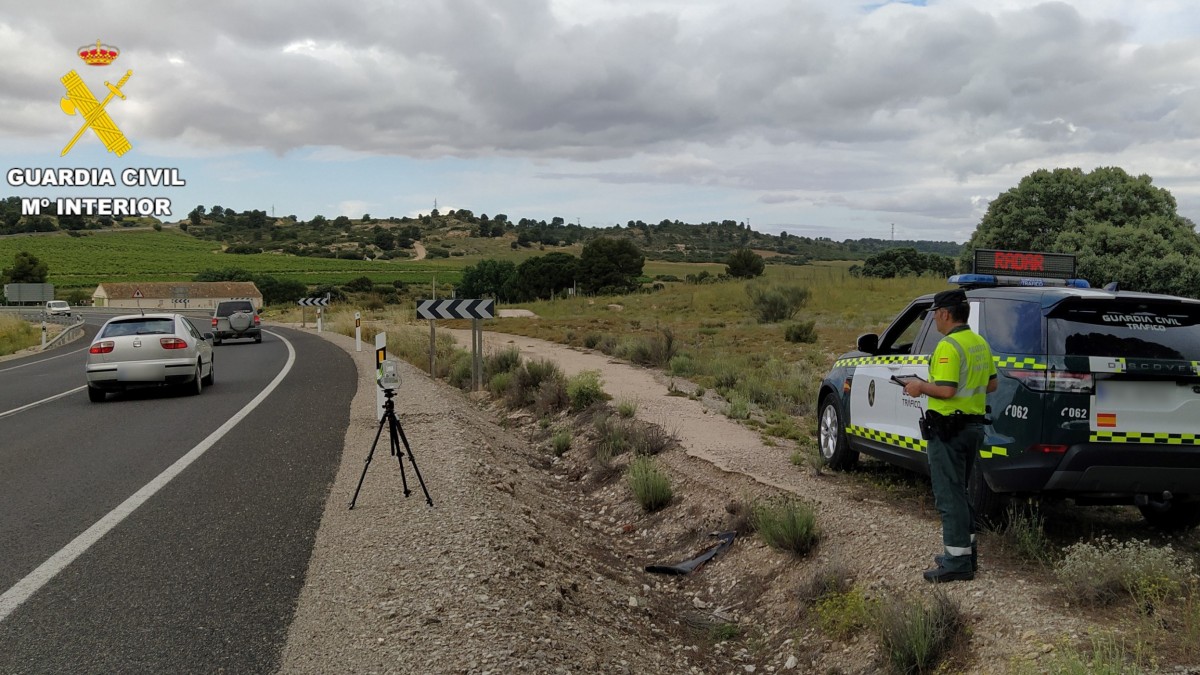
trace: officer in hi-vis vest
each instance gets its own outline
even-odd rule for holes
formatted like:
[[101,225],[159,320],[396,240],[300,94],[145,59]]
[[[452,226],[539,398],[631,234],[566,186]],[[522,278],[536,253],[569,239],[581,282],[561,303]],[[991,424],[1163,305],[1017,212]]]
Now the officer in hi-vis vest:
[[997,374],[991,350],[987,342],[967,326],[970,309],[964,291],[956,289],[937,293],[931,306],[938,331],[944,336],[935,348],[929,364],[929,382],[913,379],[905,384],[904,391],[909,397],[929,396],[922,431],[928,443],[928,460],[936,506],[942,518],[944,554],[934,557],[938,567],[924,571],[924,578],[933,583],[973,579],[977,564],[974,519],[966,489],[967,482],[983,442],[987,394],[997,390]]

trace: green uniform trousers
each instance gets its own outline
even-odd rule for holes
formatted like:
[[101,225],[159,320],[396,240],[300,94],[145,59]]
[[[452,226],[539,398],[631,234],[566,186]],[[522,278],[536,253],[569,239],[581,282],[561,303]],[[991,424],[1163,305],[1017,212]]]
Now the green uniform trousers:
[[971,554],[974,543],[974,514],[967,493],[967,484],[984,438],[983,424],[969,424],[948,440],[944,441],[935,435],[928,443],[928,459],[936,508],[942,517],[942,529],[945,552],[943,567],[954,572],[971,572]]

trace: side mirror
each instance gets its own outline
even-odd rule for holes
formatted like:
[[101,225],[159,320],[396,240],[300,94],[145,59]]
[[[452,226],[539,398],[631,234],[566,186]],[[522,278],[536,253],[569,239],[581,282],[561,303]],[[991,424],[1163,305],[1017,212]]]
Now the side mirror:
[[878,350],[878,334],[863,334],[858,337],[857,342],[857,349],[859,351],[871,354],[876,354]]
[[207,341],[211,342],[215,340],[215,334],[211,332],[202,332],[202,338]]

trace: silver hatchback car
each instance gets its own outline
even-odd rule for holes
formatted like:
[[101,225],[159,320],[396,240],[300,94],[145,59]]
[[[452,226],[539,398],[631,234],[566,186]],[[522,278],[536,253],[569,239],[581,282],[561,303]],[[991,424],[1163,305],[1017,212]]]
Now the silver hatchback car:
[[180,385],[191,395],[199,394],[204,386],[214,384],[213,333],[200,333],[190,320],[180,314],[145,314],[114,317],[105,323],[90,346],[86,364],[86,374],[89,399],[94,402],[104,401],[107,392],[122,391],[129,388],[148,386]]

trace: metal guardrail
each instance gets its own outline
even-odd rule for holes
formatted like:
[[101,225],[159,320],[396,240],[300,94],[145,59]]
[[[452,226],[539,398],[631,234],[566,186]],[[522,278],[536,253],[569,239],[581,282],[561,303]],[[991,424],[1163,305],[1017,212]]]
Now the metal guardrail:
[[84,335],[83,326],[85,322],[83,317],[79,316],[74,323],[68,326],[52,339],[46,342],[43,351],[44,351],[73,340]]

